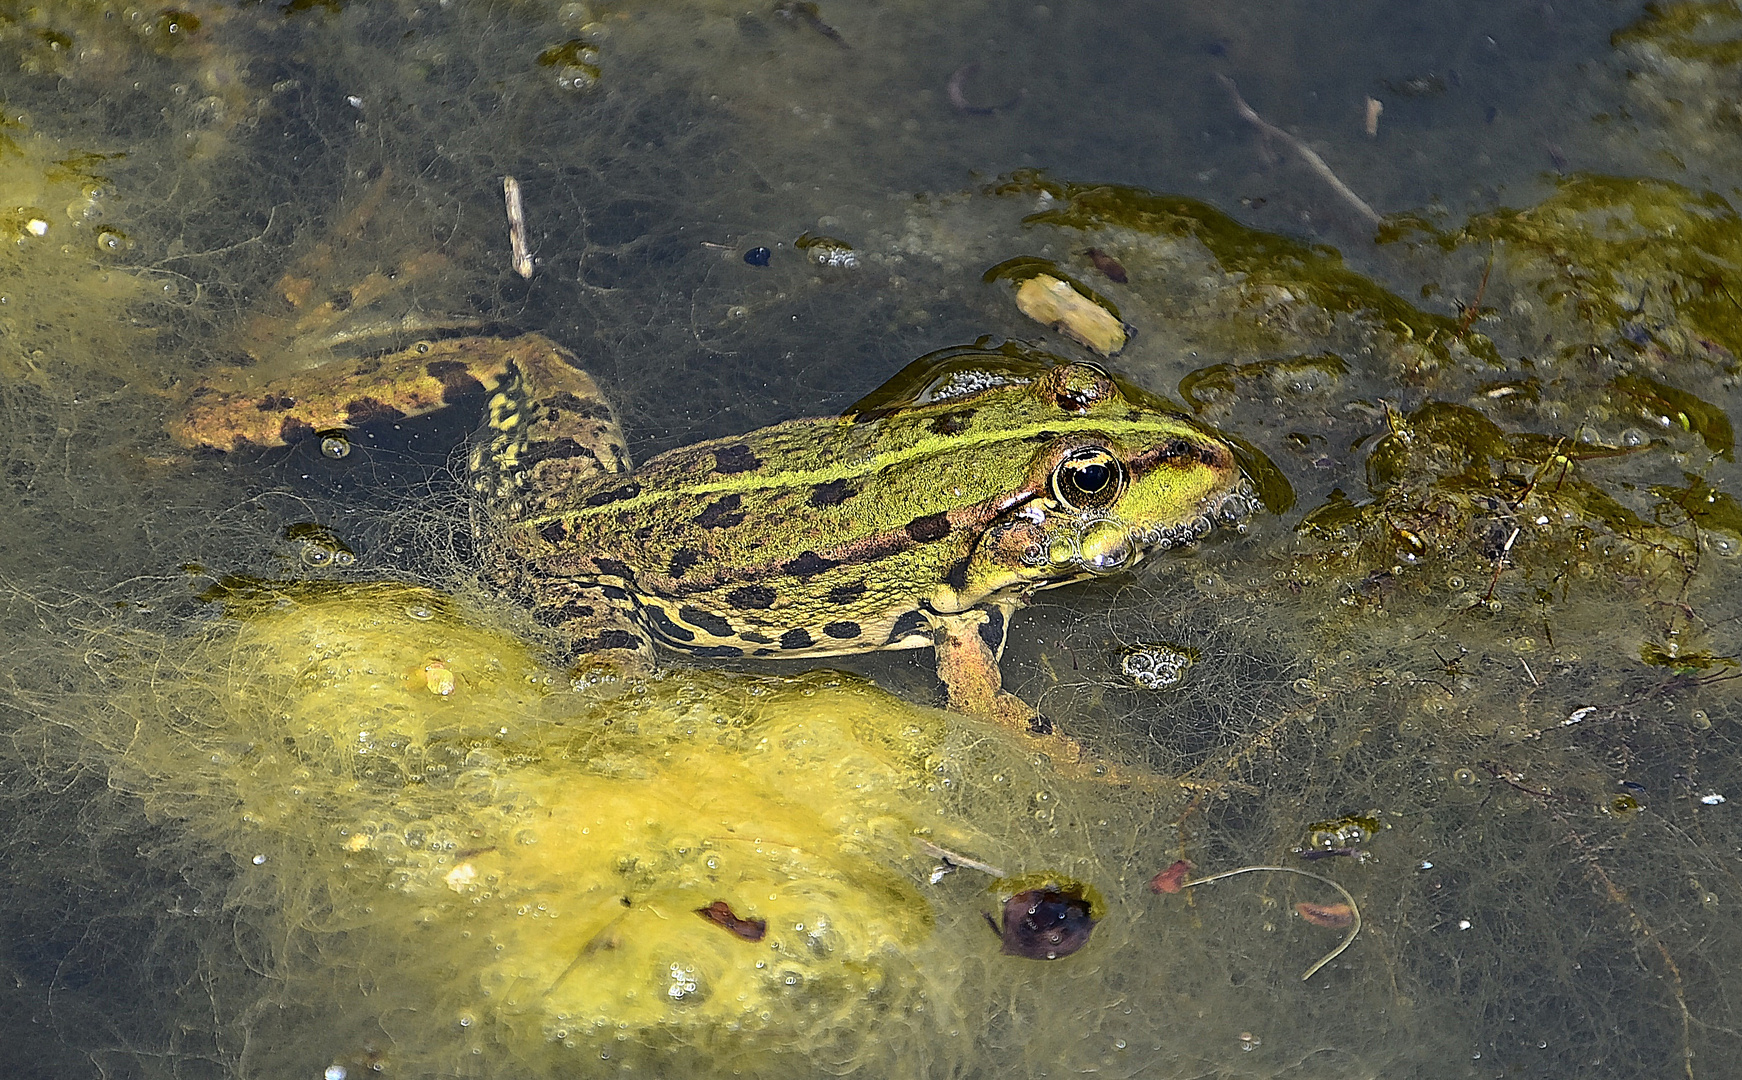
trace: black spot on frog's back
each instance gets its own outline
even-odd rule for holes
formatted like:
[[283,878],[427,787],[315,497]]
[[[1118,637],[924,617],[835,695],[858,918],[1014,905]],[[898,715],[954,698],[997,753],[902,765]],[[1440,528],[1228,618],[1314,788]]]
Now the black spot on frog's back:
[[856,493],[847,480],[837,480],[815,485],[811,491],[808,501],[812,507],[821,508],[839,505],[845,502]]
[[344,403],[344,407],[348,423],[355,426],[405,419],[406,414],[398,409],[370,396],[363,396]]
[[623,562],[603,557],[594,557],[593,563],[601,574],[619,578],[633,583],[635,576],[634,570]]
[[678,548],[671,557],[668,569],[669,575],[674,579],[682,578],[687,572],[700,562],[702,556],[700,552],[689,548]]
[[940,435],[949,436],[959,434],[968,429],[975,411],[971,408],[947,413],[932,420],[930,424],[932,431]]
[[656,605],[649,605],[644,610],[644,615],[653,633],[660,639],[669,643],[686,644],[695,640],[695,634],[692,630],[677,623],[661,608]]
[[726,595],[727,602],[737,609],[766,609],[772,606],[776,598],[775,589],[764,585],[749,585],[734,589]]
[[592,507],[602,506],[636,497],[640,494],[642,489],[639,483],[631,482],[594,493],[586,498],[585,505]]
[[702,528],[732,528],[742,523],[747,515],[741,511],[742,499],[738,493],[732,493],[709,505],[693,519],[694,524]]
[[896,619],[886,639],[885,644],[892,645],[904,638],[925,631],[929,625],[923,613],[917,609],[903,614]]
[[809,648],[813,645],[813,640],[809,632],[801,627],[785,632],[780,639],[780,648],[784,650],[797,650]]
[[735,474],[755,470],[763,464],[747,444],[734,444],[717,448],[713,451],[715,459],[715,471],[722,474]]
[[442,383],[443,389],[443,403],[452,405],[470,396],[481,396],[484,392],[484,386],[472,373],[465,363],[455,360],[438,360],[425,365],[427,374]]
[[832,606],[840,606],[852,603],[865,595],[867,591],[867,585],[863,580],[832,587],[827,595],[828,603]]
[[810,550],[806,550],[796,557],[783,564],[781,568],[785,573],[801,578],[808,578],[834,568],[841,564],[837,561],[825,558]]

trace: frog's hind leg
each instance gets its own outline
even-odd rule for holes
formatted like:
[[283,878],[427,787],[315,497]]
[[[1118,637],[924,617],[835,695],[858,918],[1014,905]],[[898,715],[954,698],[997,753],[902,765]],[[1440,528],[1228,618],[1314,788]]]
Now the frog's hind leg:
[[474,438],[469,455],[469,478],[473,493],[473,529],[488,577],[522,602],[539,622],[554,629],[563,640],[575,674],[590,678],[609,673],[639,672],[651,666],[652,640],[632,616],[629,592],[610,566],[592,566],[595,573],[576,575],[569,552],[553,552],[544,539],[519,526],[530,518],[564,507],[601,477],[629,472],[631,463],[615,412],[594,380],[576,365],[571,355],[547,339],[530,334],[518,340],[490,396],[485,421]]
[[557,507],[568,493],[603,475],[625,473],[632,467],[622,432],[613,409],[594,380],[576,365],[571,354],[541,335],[527,335],[506,344],[502,373],[489,397],[486,421],[473,441],[469,463],[470,481],[481,512],[501,527]]

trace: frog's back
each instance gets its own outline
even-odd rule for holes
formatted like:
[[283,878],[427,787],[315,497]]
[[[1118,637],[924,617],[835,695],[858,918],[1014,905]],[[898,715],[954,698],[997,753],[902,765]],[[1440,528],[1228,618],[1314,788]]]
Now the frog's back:
[[541,508],[512,524],[512,547],[528,563],[540,607],[565,600],[577,582],[597,583],[608,599],[633,610],[640,625],[667,646],[705,656],[820,655],[930,645],[933,620],[977,606],[1011,606],[1032,590],[1082,575],[1079,570],[1048,580],[1032,556],[1042,512],[1033,506],[1011,519],[1012,511],[1047,495],[1061,456],[1082,445],[1107,447],[1141,467],[1159,441],[1179,443],[1168,462],[1189,461],[1205,480],[1185,496],[1183,520],[1202,513],[1201,497],[1231,488],[1233,461],[1218,444],[1212,469],[1197,454],[1213,443],[1176,418],[1129,403],[1108,385],[1088,398],[1038,395],[1027,385],[1003,386],[952,399],[855,417],[790,421],[739,437],[715,440],[661,454],[631,474],[604,476],[529,500]]

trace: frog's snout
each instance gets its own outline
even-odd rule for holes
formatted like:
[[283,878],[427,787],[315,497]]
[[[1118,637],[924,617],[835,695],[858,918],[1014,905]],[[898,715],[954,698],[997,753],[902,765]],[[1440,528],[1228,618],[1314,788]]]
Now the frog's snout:
[[1144,528],[1134,527],[1112,515],[1084,515],[1039,527],[1030,525],[1021,561],[1030,568],[1047,570],[1049,575],[1064,578],[1085,573],[1100,576],[1128,571],[1151,550],[1166,550],[1198,541],[1218,527],[1239,527],[1254,511],[1259,501],[1250,483],[1244,480],[1220,496],[1204,501],[1196,515],[1173,525]]

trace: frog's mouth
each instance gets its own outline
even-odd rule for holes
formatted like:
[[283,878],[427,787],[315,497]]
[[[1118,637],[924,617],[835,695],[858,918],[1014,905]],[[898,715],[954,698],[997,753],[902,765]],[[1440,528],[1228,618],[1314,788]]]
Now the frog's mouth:
[[1031,567],[1048,569],[1048,576],[1058,575],[1052,584],[1061,584],[1083,575],[1104,576],[1127,571],[1153,551],[1164,551],[1200,540],[1218,527],[1241,527],[1259,504],[1258,494],[1250,482],[1244,479],[1227,492],[1204,499],[1196,514],[1173,525],[1144,528],[1132,526],[1111,515],[1084,515],[1052,530],[1045,543],[1030,544],[1023,554],[1023,562]]

